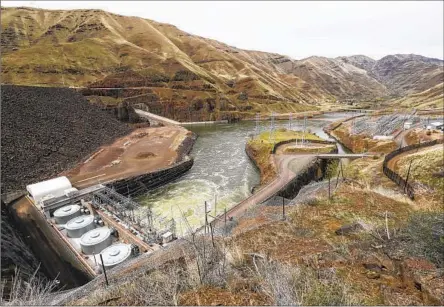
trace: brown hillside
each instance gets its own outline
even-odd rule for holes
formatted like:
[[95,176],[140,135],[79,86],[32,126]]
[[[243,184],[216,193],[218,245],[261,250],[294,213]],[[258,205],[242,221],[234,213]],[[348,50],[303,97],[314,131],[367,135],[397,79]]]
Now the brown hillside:
[[212,120],[251,117],[257,112],[276,112],[285,113],[318,109],[318,104],[348,100],[365,101],[381,100],[391,95],[402,96],[427,90],[442,82],[442,61],[414,55],[401,55],[389,56],[377,61],[364,56],[341,57],[335,59],[312,57],[298,61],[279,54],[244,50],[213,40],[186,33],[174,26],[136,17],[121,16],[100,10],[45,10],[21,7],[17,8],[1,8],[1,19],[2,83],[24,85],[126,88],[120,91],[112,93],[102,90],[88,91],[89,100],[109,104],[116,104],[127,98],[132,103],[145,103],[151,111],[180,120]]

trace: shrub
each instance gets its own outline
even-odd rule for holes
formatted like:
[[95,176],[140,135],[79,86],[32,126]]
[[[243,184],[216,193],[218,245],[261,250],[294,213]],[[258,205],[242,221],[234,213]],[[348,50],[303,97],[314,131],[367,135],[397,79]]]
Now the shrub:
[[413,256],[419,256],[424,257],[435,264],[439,267],[444,267],[444,219],[444,213],[430,212],[420,212],[412,215],[409,220],[408,224],[402,232],[402,237],[408,244],[407,252]]

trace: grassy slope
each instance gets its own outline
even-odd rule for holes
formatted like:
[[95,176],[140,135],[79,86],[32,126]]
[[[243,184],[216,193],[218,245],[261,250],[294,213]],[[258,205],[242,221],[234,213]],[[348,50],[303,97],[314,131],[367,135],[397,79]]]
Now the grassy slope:
[[[293,112],[317,109],[312,104],[312,98],[322,98],[320,93],[302,91],[306,83],[296,76],[291,78],[283,76],[281,70],[270,61],[275,55],[243,50],[228,46],[219,42],[188,34],[171,25],[135,17],[120,16],[97,10],[50,11],[24,8],[2,8],[2,78],[4,83],[24,84],[84,86],[98,81],[105,86],[114,86],[113,76],[122,81],[122,73],[131,75],[126,86],[140,86],[140,82],[148,87],[173,88],[178,95],[174,99],[179,103],[190,103],[179,99],[196,83],[200,92],[199,99],[224,97],[239,112],[251,110],[252,115],[256,111],[266,111]],[[193,74],[195,81],[174,77],[179,73]],[[239,100],[238,95],[243,92],[248,95],[248,100]],[[159,93],[160,99],[165,98]]]
[[[294,131],[283,129],[279,129],[273,133],[274,142],[270,137],[270,132],[268,131],[263,132],[255,138],[249,140],[246,145],[246,149],[254,160],[256,164],[259,168],[261,173],[261,184],[267,183],[273,179],[276,174],[276,170],[274,164],[271,160],[271,152],[273,148],[274,144],[283,141],[293,139],[301,139],[304,135],[304,133],[299,131]],[[305,133],[305,139],[308,140],[323,140],[317,136],[310,133]]]
[[444,107],[444,83],[440,83],[426,90],[417,93],[411,94],[405,97],[389,100],[383,103],[384,105],[397,108],[415,108],[420,110],[423,109],[439,109]]
[[[221,119],[228,113],[236,117],[252,117],[257,112],[297,112],[322,108],[345,97],[366,98],[385,96],[385,87],[356,67],[331,59],[313,57],[302,61],[295,61],[279,54],[242,50],[217,41],[185,33],[174,26],[136,17],[121,16],[98,10],[53,11],[25,8],[2,8],[2,82],[6,83],[30,85],[75,86],[95,85],[115,87],[125,79],[125,86],[145,86],[157,91],[157,95],[162,104],[173,101],[177,111],[166,116],[178,117],[189,106],[193,112],[201,110],[194,107],[194,103],[208,103],[208,110],[197,116],[203,119]],[[245,100],[239,98],[242,92],[249,97]],[[164,90],[171,89],[174,95]],[[191,96],[189,91],[195,91]]]
[[410,179],[414,181],[417,181],[430,187],[436,191],[444,191],[444,178],[442,174],[444,171],[444,152],[442,144],[424,149],[416,153],[401,157],[397,164],[397,169],[400,174],[407,174],[411,162]]

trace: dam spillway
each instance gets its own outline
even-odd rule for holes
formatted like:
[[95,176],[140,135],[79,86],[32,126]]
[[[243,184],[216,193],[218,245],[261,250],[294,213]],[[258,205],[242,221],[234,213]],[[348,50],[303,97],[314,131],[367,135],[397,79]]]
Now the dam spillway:
[[[140,204],[152,207],[155,213],[169,217],[173,217],[178,223],[178,235],[185,231],[182,215],[186,217],[189,222],[197,227],[203,224],[204,204],[206,200],[213,215],[218,215],[250,196],[253,188],[259,184],[260,180],[259,172],[250,160],[245,152],[245,145],[250,136],[255,130],[255,121],[242,121],[237,123],[227,124],[219,124],[203,126],[191,126],[187,128],[197,134],[198,137],[190,154],[194,159],[194,165],[184,176],[166,185],[152,191],[138,198]],[[332,140],[322,129],[332,122],[354,115],[350,113],[333,113],[317,116],[312,119],[307,119],[307,128],[312,132],[325,139]],[[289,120],[278,120],[274,122],[276,129],[289,127]],[[293,120],[292,128],[302,130],[303,120]],[[260,121],[260,131],[268,130],[270,126],[270,121]],[[347,152],[341,145],[337,144],[339,154]]]

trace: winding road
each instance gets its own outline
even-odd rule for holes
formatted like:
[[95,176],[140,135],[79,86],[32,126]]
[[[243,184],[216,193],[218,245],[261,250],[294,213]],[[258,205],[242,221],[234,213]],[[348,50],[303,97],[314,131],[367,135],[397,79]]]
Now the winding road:
[[[258,190],[252,195],[236,205],[227,211],[227,218],[236,217],[244,214],[246,210],[255,205],[263,202],[271,198],[294,178],[299,174],[305,170],[308,166],[319,158],[325,159],[344,158],[360,158],[374,156],[367,154],[303,154],[281,155],[273,155],[271,157],[277,166],[278,174],[273,180]],[[224,221],[224,214],[221,214],[212,221],[213,226],[221,226]],[[199,230],[205,229],[202,226]]]
[[[271,157],[277,166],[278,176],[270,182],[258,190],[252,195],[236,205],[227,211],[227,217],[235,217],[244,213],[250,207],[263,202],[272,197],[273,195],[287,184],[311,163],[318,159],[313,155],[272,155]],[[212,221],[213,226],[220,226],[224,221],[224,214],[222,214]],[[204,228],[203,226],[200,230]]]

